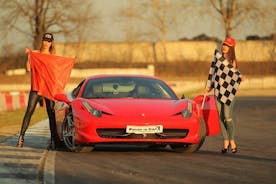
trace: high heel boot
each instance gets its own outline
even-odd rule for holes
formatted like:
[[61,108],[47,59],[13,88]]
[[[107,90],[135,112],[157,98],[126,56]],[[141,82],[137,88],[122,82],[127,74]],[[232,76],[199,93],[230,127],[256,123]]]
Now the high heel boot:
[[50,150],[55,150],[56,148],[55,142],[53,137],[52,139],[51,137],[50,142],[48,145],[47,149]]
[[18,148],[22,148],[24,143],[24,136],[22,135],[20,135],[18,139],[17,146]]

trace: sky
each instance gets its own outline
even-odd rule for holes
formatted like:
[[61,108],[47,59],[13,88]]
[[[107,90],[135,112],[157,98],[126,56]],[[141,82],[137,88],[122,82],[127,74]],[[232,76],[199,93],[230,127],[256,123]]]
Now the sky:
[[[110,42],[125,41],[125,34],[123,30],[125,24],[114,19],[120,9],[128,4],[130,0],[94,0],[94,8],[99,14],[101,18],[100,31],[94,36],[89,37],[88,41],[112,41]],[[224,37],[224,31],[219,21],[214,21],[213,18],[206,14],[195,13],[195,14],[182,17],[182,23],[179,23],[178,28],[172,28],[168,34],[167,41],[176,41],[183,37],[190,38],[197,36],[200,34],[205,34],[209,36],[215,36],[221,39],[225,38]],[[274,25],[268,22],[256,22],[252,24],[244,24],[244,27],[233,32],[233,36],[238,40],[243,40],[249,35],[254,35],[265,36],[269,35],[274,32],[275,34],[275,22]],[[13,30],[9,35],[9,36],[0,42],[0,48],[5,44],[15,44],[19,47],[25,47],[28,39],[23,35]],[[272,6],[276,7],[276,0],[259,0],[262,2],[268,4]],[[55,40],[58,42],[64,42],[65,40],[60,36]],[[175,0],[167,0],[171,3],[174,3]],[[206,0],[195,0],[199,3]],[[153,41],[151,40],[145,40],[148,41]]]
[[[205,34],[209,36],[216,36],[220,38],[224,38],[224,30],[221,29],[221,24],[208,15],[204,15],[197,13],[193,19],[193,15],[185,19],[185,21],[182,27],[181,24],[176,32],[171,31],[168,35],[168,40],[174,41],[179,39],[183,37],[191,38],[196,36],[200,34]],[[121,41],[124,39],[124,35],[120,26],[124,25],[114,21],[114,16],[119,9],[124,6],[128,4],[128,0],[96,0],[95,5],[97,10],[101,11],[104,16],[103,19],[103,25],[104,30],[110,30],[110,27],[112,27],[112,30],[107,32],[103,35],[102,39],[106,39],[108,41]],[[260,26],[260,22],[256,22],[252,24],[248,24],[244,23],[244,27],[240,28],[233,32],[233,34],[237,40],[243,40],[249,35],[254,35],[265,36],[273,33],[275,26],[267,22],[268,23],[261,22],[263,26]],[[276,7],[276,0],[259,0],[262,2],[267,4],[271,4],[272,6]],[[206,0],[194,0],[199,2],[204,1],[208,1]],[[170,3],[174,2],[174,0],[169,0]],[[263,27],[264,23],[266,28]]]

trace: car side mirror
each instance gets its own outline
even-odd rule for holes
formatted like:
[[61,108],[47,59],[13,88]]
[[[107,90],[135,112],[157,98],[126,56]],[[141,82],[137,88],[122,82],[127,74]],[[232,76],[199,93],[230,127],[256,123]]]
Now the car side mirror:
[[67,97],[65,94],[56,94],[54,97],[54,99],[58,101],[65,102],[66,104],[70,104],[71,102]]
[[182,93],[181,99],[185,99],[185,95],[183,94]]

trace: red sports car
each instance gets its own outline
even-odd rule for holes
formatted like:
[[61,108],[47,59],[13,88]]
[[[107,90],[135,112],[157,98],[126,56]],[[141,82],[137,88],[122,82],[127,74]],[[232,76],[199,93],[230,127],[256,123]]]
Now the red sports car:
[[[168,145],[174,150],[178,150],[188,152],[194,152],[198,150],[204,142],[205,136],[217,135],[220,131],[217,112],[214,101],[213,96],[209,96],[205,98],[201,95],[192,100],[183,98],[179,99],[173,90],[163,81],[155,77],[140,75],[99,75],[89,77],[81,82],[72,92],[71,95],[59,94],[55,97],[60,103],[60,107],[56,111],[57,124],[62,122],[61,137],[68,149],[75,152],[82,151],[90,151],[96,144],[105,143],[122,143],[147,144],[153,147],[164,147]],[[203,100],[205,103],[204,108],[201,108]]]

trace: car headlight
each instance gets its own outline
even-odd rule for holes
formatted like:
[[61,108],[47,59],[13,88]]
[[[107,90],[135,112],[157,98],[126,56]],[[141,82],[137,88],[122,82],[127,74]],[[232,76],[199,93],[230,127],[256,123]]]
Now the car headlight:
[[193,112],[192,111],[192,103],[190,102],[188,102],[186,109],[184,109],[181,113],[184,118],[190,118],[191,117]]
[[101,111],[96,109],[92,107],[85,101],[83,102],[82,103],[85,108],[86,108],[89,113],[95,117],[101,118],[100,117],[102,116],[102,112]]

